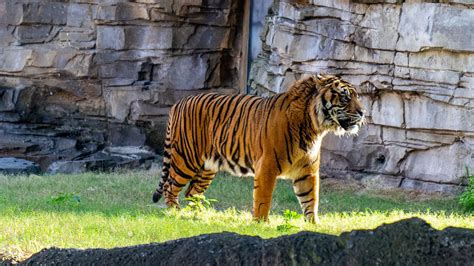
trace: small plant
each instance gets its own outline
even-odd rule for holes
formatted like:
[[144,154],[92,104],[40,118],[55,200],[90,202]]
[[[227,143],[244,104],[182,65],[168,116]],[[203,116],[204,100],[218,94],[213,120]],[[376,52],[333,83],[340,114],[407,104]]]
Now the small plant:
[[474,211],[474,175],[471,175],[468,168],[466,166],[466,176],[468,180],[468,185],[465,190],[461,195],[459,200],[459,204],[467,211],[469,212]]
[[194,196],[185,198],[185,199],[188,203],[186,207],[184,208],[186,209],[194,211],[203,211],[209,208],[211,208],[213,203],[218,201],[215,199],[208,199],[203,195],[196,195]]
[[300,217],[301,216],[297,213],[293,211],[287,209],[283,212],[283,216],[284,220],[283,224],[277,226],[277,230],[281,232],[287,232],[292,229],[298,227],[292,224],[291,225],[291,221]]
[[81,200],[80,196],[73,193],[60,193],[58,194],[49,198],[48,203],[55,206],[71,206],[76,207],[80,204]]

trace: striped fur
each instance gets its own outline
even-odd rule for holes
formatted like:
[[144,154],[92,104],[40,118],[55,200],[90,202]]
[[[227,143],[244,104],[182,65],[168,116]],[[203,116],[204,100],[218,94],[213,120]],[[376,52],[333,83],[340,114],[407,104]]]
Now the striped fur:
[[285,177],[293,180],[293,186],[307,220],[314,222],[317,218],[319,195],[319,172],[321,140],[329,130],[339,134],[355,134],[363,121],[363,113],[356,91],[353,86],[337,77],[328,75],[317,75],[298,81],[286,92],[268,98],[246,95],[235,95],[205,94],[184,98],[173,106],[170,113],[166,136],[162,176],[152,199],[155,203],[164,195],[167,206],[178,206],[178,194],[187,184],[186,197],[204,193],[219,170],[224,170],[236,175],[247,175],[254,176],[253,205],[253,218],[267,220],[270,208],[272,195],[277,177]]

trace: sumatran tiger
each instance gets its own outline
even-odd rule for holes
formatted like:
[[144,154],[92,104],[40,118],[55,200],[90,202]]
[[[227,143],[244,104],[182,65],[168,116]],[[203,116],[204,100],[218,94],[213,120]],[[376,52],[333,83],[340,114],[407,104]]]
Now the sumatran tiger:
[[331,131],[338,135],[357,133],[364,120],[364,112],[355,89],[351,84],[338,77],[330,75],[316,75],[298,81],[286,92],[265,98],[248,95],[225,95],[213,93],[186,97],[171,107],[165,141],[162,175],[152,199],[156,203],[164,193],[166,206],[179,207],[178,193],[189,183],[185,195],[190,197],[204,193],[219,170],[225,170],[234,175],[254,176],[253,201],[253,215],[255,219],[267,221],[270,209],[272,196],[277,177],[292,179],[293,187],[307,221],[315,222],[318,218],[320,151],[322,140],[326,133]]

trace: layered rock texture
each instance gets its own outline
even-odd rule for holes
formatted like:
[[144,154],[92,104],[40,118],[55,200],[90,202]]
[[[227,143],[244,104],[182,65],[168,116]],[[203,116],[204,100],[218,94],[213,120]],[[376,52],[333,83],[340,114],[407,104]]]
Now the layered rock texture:
[[169,106],[186,95],[209,91],[238,92],[240,53],[242,2],[234,0],[214,1],[165,0],[147,1],[86,0],[68,1],[0,0],[0,156],[10,156],[28,159],[39,163],[44,170],[55,160],[81,160],[108,146],[140,146],[147,145],[160,150]]
[[345,0],[323,1],[301,1],[276,1],[266,21],[266,27],[261,36],[263,51],[251,67],[250,82],[254,93],[266,95],[283,91],[304,73],[323,72],[337,74],[359,87],[367,112],[369,124],[365,126],[357,137],[326,137],[322,153],[322,166],[323,174],[342,178],[349,177],[360,179],[366,184],[385,188],[398,187],[436,191],[453,192],[459,190],[458,184],[462,183],[467,168],[474,170],[474,2],[467,0],[437,1],[349,1]]
[[[106,166],[112,159],[103,159],[104,148],[108,146],[123,146],[126,150],[133,146],[149,146],[160,151],[169,106],[184,96],[209,91],[238,92],[241,63],[243,1],[138,0],[133,2],[113,0],[42,1],[28,0],[0,0],[0,156],[22,158],[37,162],[44,171],[55,161],[82,161],[79,168],[75,162],[68,171],[74,172],[100,157]],[[409,1],[288,0],[275,2],[267,19],[262,37],[262,52],[253,64],[250,81],[254,93],[267,95],[283,91],[304,73],[324,72],[338,74],[360,87],[370,123],[354,138],[326,137],[323,154],[323,173],[337,177],[353,177],[373,186],[414,188],[432,191],[456,191],[467,168],[474,169],[474,4],[471,0]],[[68,168],[61,162],[52,166],[53,172]]]

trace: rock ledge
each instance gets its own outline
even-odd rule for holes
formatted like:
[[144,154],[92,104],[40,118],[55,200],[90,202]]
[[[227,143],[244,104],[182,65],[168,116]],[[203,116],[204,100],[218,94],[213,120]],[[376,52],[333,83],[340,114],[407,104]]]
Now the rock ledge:
[[20,264],[78,264],[89,265],[93,264],[102,265],[147,265],[151,264],[162,265],[268,265],[374,265],[378,264],[417,265],[426,265],[430,264],[443,265],[472,265],[474,258],[474,230],[458,228],[447,228],[441,231],[435,230],[423,220],[416,218],[412,218],[391,224],[384,224],[373,230],[360,230],[344,233],[340,237],[312,232],[302,232],[295,234],[266,240],[259,237],[246,236],[228,232],[205,235],[165,242],[127,247],[108,249],[89,249],[85,250],[52,248],[43,250]]

